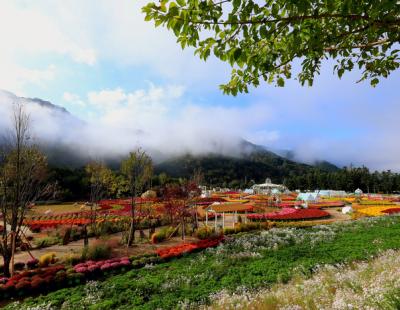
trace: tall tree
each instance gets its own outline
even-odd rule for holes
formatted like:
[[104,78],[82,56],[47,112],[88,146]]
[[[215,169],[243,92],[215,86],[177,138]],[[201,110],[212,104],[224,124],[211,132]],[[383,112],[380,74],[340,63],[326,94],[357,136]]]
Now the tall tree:
[[341,0],[312,0],[308,1],[268,0],[261,1],[241,0],[163,0],[149,3],[143,9],[147,21],[153,20],[156,26],[162,25],[173,31],[182,47],[192,46],[201,59],[206,60],[212,53],[221,60],[229,63],[233,68],[230,81],[221,87],[224,93],[235,95],[239,92],[247,92],[250,85],[257,87],[262,80],[284,87],[285,79],[291,78],[293,64],[299,61],[300,67],[297,73],[297,78],[301,84],[307,83],[312,86],[315,75],[319,74],[321,65],[325,59],[334,59],[336,63],[333,68],[340,78],[345,71],[350,71],[357,67],[362,70],[360,80],[369,79],[372,86],[378,83],[380,77],[386,77],[399,67],[399,50],[395,46],[400,40],[400,1],[384,0],[361,0],[357,1]]
[[[98,160],[96,160],[88,164],[85,168],[86,172],[89,177],[90,185],[90,223],[92,231],[96,234],[96,223],[98,203],[111,189],[114,177],[113,173],[105,164]],[[89,242],[87,233],[86,232],[84,242],[85,246],[88,246]],[[85,233],[86,231],[86,224],[85,226]]]
[[121,167],[121,172],[125,175],[128,180],[129,190],[131,197],[131,220],[127,244],[130,246],[134,243],[134,237],[137,225],[136,204],[136,198],[143,192],[145,187],[151,179],[153,172],[153,165],[151,157],[143,150],[139,148],[135,151],[130,153],[129,157],[122,162]]
[[23,233],[23,222],[29,207],[33,205],[37,199],[50,192],[50,187],[45,185],[47,170],[47,161],[45,156],[30,142],[29,129],[29,118],[24,109],[23,105],[16,103],[14,111],[13,126],[8,142],[3,151],[0,163],[0,202],[3,225],[3,230],[0,245],[0,251],[4,261],[4,273],[6,276],[13,273],[13,257],[17,242],[21,237]]

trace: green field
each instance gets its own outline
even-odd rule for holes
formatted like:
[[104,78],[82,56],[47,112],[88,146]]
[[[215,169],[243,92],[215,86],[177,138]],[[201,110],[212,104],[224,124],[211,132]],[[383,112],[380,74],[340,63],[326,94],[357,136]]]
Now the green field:
[[148,266],[142,269],[130,271],[122,275],[114,276],[102,282],[93,282],[73,288],[63,289],[40,297],[27,299],[21,304],[10,304],[5,309],[27,309],[34,306],[47,307],[57,309],[169,309],[192,307],[209,303],[211,295],[224,290],[231,292],[244,289],[251,290],[268,287],[275,283],[289,281],[295,272],[301,272],[307,277],[311,276],[316,267],[325,264],[333,264],[368,259],[386,249],[400,249],[400,217],[390,216],[391,217],[371,218],[304,229],[288,228],[278,228],[267,231],[238,235],[229,239],[221,246],[155,266]]

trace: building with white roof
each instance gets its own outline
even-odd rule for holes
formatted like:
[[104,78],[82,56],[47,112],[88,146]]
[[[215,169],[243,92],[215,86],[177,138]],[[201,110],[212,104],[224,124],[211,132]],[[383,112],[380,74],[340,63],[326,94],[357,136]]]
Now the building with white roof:
[[285,186],[281,184],[275,184],[271,182],[271,179],[267,178],[264,184],[254,184],[252,188],[254,192],[254,194],[268,194],[266,195],[273,194],[278,194],[286,192],[287,190],[286,186]]

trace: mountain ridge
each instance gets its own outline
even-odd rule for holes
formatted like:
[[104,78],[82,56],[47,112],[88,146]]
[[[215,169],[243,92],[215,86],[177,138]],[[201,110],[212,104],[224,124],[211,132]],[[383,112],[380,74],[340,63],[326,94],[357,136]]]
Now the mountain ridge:
[[[216,152],[200,154],[195,154],[188,152],[172,156],[164,153],[160,150],[153,150],[149,152],[155,159],[155,170],[160,173],[165,172],[177,177],[189,177],[193,170],[200,169],[207,174],[211,180],[216,179],[228,181],[228,177],[235,179],[242,179],[259,181],[268,177],[280,181],[286,176],[294,174],[304,173],[312,169],[312,165],[298,162],[294,158],[293,152],[287,151],[289,159],[262,146],[254,144],[242,138],[239,142],[237,152],[230,154]],[[39,138],[39,145],[47,155],[50,165],[73,168],[81,167],[95,158],[91,155],[73,144],[58,139],[48,140]],[[50,117],[55,118],[55,123],[60,122],[64,125],[74,126],[78,125],[84,126],[85,122],[74,116],[65,108],[39,98],[31,98],[19,97],[11,92],[0,90],[0,98],[5,98],[12,103],[21,100],[28,105],[35,105],[58,113],[50,113]],[[128,153],[119,156],[115,155],[104,156],[103,160],[112,167],[118,168],[120,162]],[[315,162],[315,167],[325,170],[333,171],[339,169],[334,165],[325,161]],[[220,145],[220,140],[215,142]],[[34,113],[40,113],[37,109]]]

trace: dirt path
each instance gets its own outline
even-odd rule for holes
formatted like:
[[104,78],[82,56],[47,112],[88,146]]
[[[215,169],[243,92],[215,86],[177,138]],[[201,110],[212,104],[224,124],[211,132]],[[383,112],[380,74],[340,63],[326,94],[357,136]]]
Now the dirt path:
[[351,220],[351,216],[347,214],[343,214],[342,212],[332,208],[330,209],[324,209],[324,211],[328,212],[331,216],[331,221],[346,221]]

